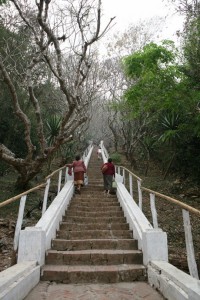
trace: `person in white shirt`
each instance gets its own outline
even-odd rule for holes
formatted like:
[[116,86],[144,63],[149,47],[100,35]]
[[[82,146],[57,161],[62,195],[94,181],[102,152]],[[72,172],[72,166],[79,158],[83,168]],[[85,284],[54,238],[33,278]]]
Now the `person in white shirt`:
[[98,160],[99,159],[101,159],[101,155],[102,151],[100,147],[99,147],[97,151]]

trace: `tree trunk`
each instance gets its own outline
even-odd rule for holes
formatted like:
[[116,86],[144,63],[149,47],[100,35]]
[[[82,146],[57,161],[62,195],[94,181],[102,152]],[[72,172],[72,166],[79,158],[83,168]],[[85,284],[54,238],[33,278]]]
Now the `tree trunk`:
[[48,159],[45,157],[43,158],[37,158],[35,161],[33,160],[26,162],[28,161],[22,161],[24,162],[20,164],[22,165],[14,166],[14,167],[18,172],[19,176],[17,178],[15,185],[17,189],[22,190],[27,189],[29,186],[29,182],[39,173],[40,173],[44,165]]

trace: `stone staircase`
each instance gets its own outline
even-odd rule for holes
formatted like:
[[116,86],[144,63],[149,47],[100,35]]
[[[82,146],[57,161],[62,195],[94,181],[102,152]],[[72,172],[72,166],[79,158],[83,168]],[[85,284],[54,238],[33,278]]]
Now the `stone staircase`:
[[74,195],[66,214],[63,219],[56,237],[52,242],[52,246],[51,250],[47,251],[45,265],[42,269],[41,280],[45,280],[66,283],[114,283],[121,282],[142,281],[146,280],[146,269],[142,264],[143,259],[141,251],[137,250],[137,241],[133,239],[132,231],[130,230],[116,196],[114,195],[107,196],[103,194],[103,182],[100,170],[101,161],[97,159],[96,149],[94,148],[88,168],[89,185],[82,188],[81,195]]

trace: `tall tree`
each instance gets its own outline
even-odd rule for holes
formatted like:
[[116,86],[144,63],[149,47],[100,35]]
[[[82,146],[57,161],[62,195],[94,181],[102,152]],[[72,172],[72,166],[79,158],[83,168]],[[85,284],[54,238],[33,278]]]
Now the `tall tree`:
[[[87,95],[87,83],[92,65],[93,58],[91,48],[94,43],[104,36],[108,29],[112,20],[110,20],[103,30],[101,30],[101,1],[83,0],[79,0],[75,1],[69,0],[64,3],[59,5],[54,1],[37,0],[33,6],[32,1],[26,1],[10,0],[8,5],[4,6],[3,22],[5,27],[12,32],[19,34],[20,28],[24,28],[22,37],[29,38],[31,45],[17,55],[12,55],[13,50],[8,42],[3,49],[4,53],[1,52],[0,59],[0,76],[10,94],[13,113],[24,128],[24,142],[26,146],[26,152],[24,157],[18,157],[8,148],[6,144],[0,144],[0,158],[15,168],[19,174],[17,185],[24,186],[40,171],[44,163],[59,149],[61,145],[71,140],[74,132],[77,128],[87,120],[87,107],[91,101],[91,97]],[[41,105],[36,92],[38,86],[49,80],[49,71],[51,75],[50,83],[55,87],[59,87],[63,95],[63,107],[61,113],[61,118],[58,131],[51,145],[48,145],[44,125],[45,120],[41,109]],[[21,103],[27,102],[34,112],[35,121],[37,133],[37,143],[34,143],[32,136],[32,122]],[[16,73],[15,65],[18,60],[23,62],[21,71]],[[18,86],[24,92],[23,99],[18,91]],[[95,90],[94,86],[90,88]]]
[[197,108],[199,92],[191,89],[191,83],[184,71],[184,67],[180,65],[177,59],[177,53],[173,48],[171,42],[164,42],[162,46],[152,43],[144,47],[143,50],[125,58],[124,60],[125,72],[132,80],[132,85],[125,93],[125,103],[128,107],[130,112],[130,117],[136,120],[140,118],[145,119],[147,124],[143,138],[141,142],[147,146],[146,139],[150,134],[157,139],[157,146],[159,149],[159,154],[162,161],[166,160],[170,161],[165,171],[166,176],[176,155],[176,160],[174,166],[176,166],[176,170],[183,170],[183,161],[184,159],[187,172],[193,172],[199,175],[199,170],[194,170],[196,158],[192,159],[193,147],[193,141],[196,140],[195,145],[199,144],[199,139],[197,131],[199,121]]

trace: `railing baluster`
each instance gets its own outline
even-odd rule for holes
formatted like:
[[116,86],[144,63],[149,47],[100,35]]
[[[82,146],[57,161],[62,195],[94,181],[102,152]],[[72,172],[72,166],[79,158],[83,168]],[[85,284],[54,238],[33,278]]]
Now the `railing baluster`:
[[58,185],[58,189],[57,194],[59,194],[61,187],[62,174],[62,170],[60,170],[59,173]]
[[150,203],[152,216],[153,222],[153,226],[156,230],[158,228],[157,213],[155,203],[155,194],[152,194],[151,192],[150,197]]
[[142,212],[142,195],[141,184],[141,180],[137,180],[138,190],[138,195],[139,207],[141,210]]
[[43,203],[42,211],[42,215],[45,213],[47,205],[48,194],[49,190],[50,184],[51,179],[49,178],[48,177],[47,182],[45,189]]
[[118,166],[117,168],[117,172],[120,176],[120,166]]
[[125,186],[125,169],[123,167],[123,183]]
[[14,242],[14,250],[15,252],[18,248],[19,236],[21,229],[23,221],[24,210],[26,201],[27,195],[25,195],[21,197],[19,209],[18,217],[15,229]]
[[133,193],[132,180],[132,176],[129,172],[129,188],[130,194],[133,198]]
[[197,266],[194,253],[194,249],[192,235],[190,220],[189,212],[183,209],[182,210],[183,217],[185,236],[186,246],[187,254],[187,258],[189,271],[191,276],[197,279],[199,279]]
[[65,184],[67,181],[67,176],[68,172],[67,174],[68,170],[68,167],[66,167],[65,170]]

